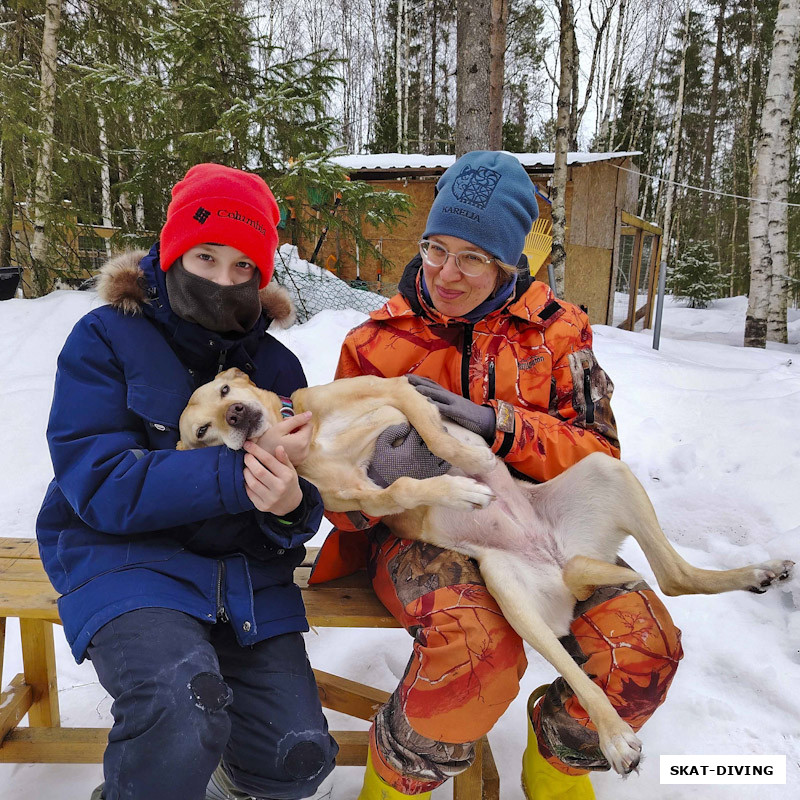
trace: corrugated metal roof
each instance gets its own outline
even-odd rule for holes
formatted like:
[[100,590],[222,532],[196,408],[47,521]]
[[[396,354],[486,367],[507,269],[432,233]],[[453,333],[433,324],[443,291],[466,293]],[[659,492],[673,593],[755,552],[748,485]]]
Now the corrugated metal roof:
[[[393,170],[416,169],[445,169],[452,165],[457,158],[453,155],[435,155],[388,153],[381,154],[360,154],[337,156],[330,160],[349,170]],[[569,152],[567,162],[569,166],[598,162],[640,155],[640,151],[597,153]],[[554,167],[554,153],[542,152],[544,153],[513,153],[525,167]]]

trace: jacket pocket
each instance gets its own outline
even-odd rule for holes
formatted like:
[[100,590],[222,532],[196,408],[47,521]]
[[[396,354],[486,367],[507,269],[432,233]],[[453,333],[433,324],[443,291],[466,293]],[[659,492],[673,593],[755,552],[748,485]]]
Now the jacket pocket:
[[127,394],[127,404],[129,409],[140,418],[148,437],[150,449],[174,449],[179,438],[178,427],[180,416],[189,400],[187,396],[143,384],[129,384]]

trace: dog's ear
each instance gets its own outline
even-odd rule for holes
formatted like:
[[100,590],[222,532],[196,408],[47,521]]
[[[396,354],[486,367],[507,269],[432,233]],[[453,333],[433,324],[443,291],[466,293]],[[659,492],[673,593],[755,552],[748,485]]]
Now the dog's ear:
[[182,441],[183,440],[179,440],[176,446],[176,450],[181,451],[185,451],[189,449]]

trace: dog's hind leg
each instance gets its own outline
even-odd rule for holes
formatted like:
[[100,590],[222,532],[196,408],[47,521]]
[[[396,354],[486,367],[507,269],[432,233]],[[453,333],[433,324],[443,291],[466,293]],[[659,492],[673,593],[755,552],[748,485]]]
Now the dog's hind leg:
[[636,583],[643,580],[642,576],[632,569],[618,565],[582,556],[575,556],[568,561],[563,570],[562,577],[569,590],[578,601],[582,601],[588,598],[598,587],[619,585]]
[[526,584],[524,567],[518,559],[492,551],[484,551],[478,559],[485,583],[507,620],[521,637],[557,669],[573,690],[597,729],[601,750],[615,771],[624,775],[635,769],[641,757],[641,742],[630,727],[619,715],[603,692],[572,659],[551,629],[547,625],[535,606],[536,591]]
[[586,554],[597,557],[599,547],[611,545],[611,550],[599,555],[600,560],[613,561],[618,545],[626,535],[632,536],[641,547],[663,592],[671,596],[686,594],[711,594],[744,589],[761,592],[778,581],[790,577],[793,561],[773,560],[732,570],[710,570],[694,567],[680,556],[663,533],[647,493],[628,467],[622,462],[601,454],[592,454],[550,482],[532,488],[547,505],[555,525],[567,535],[569,555]]
[[712,594],[737,590],[748,590],[760,593],[770,586],[790,576],[793,561],[773,560],[730,570],[711,570],[695,567],[680,556],[665,536],[658,522],[650,500],[640,483],[625,465],[621,464],[620,479],[627,485],[630,503],[624,516],[624,527],[641,547],[651,566],[662,591],[671,596],[690,594]]

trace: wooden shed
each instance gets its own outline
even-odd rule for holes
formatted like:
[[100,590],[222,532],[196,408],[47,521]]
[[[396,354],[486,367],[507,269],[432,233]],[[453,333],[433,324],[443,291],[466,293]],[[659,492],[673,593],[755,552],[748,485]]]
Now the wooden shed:
[[[649,317],[655,283],[658,229],[636,218],[639,174],[632,162],[635,152],[616,153],[570,153],[568,157],[568,180],[566,196],[567,233],[566,300],[587,307],[592,323],[632,325],[635,320]],[[451,155],[433,156],[409,154],[374,154],[336,157],[335,161],[348,170],[351,180],[366,181],[378,189],[400,191],[410,195],[414,205],[412,215],[391,231],[365,227],[364,232],[390,262],[381,269],[375,259],[358,258],[352,243],[330,234],[315,262],[329,267],[344,280],[364,280],[371,288],[391,294],[405,264],[414,256],[434,195],[434,187],[439,177],[456,159]],[[515,154],[527,171],[540,194],[547,199],[553,172],[554,155],[550,153]],[[300,241],[300,255],[310,257],[315,243]],[[550,218],[549,201],[539,198],[540,216]],[[537,274],[538,279],[547,281],[546,261]],[[288,232],[283,232],[282,241],[288,241]]]

